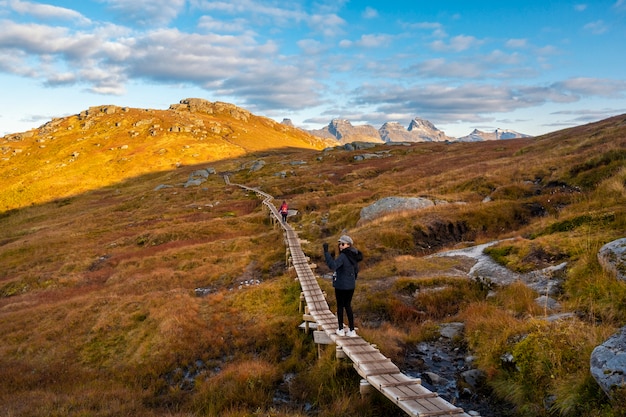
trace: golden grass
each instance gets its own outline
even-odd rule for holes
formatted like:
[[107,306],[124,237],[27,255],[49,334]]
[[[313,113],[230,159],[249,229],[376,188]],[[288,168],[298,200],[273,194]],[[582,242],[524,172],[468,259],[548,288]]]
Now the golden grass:
[[[115,115],[102,114],[86,127],[87,119],[75,116],[59,122],[60,129],[12,143],[31,152],[0,163],[2,189],[0,221],[0,356],[4,359],[0,375],[0,415],[48,415],[81,416],[302,415],[301,404],[312,404],[317,415],[387,415],[394,406],[384,398],[360,399],[357,378],[350,364],[334,360],[334,349],[327,347],[318,361],[312,339],[299,331],[299,286],[284,266],[285,250],[280,230],[272,227],[255,194],[226,186],[220,174],[230,172],[232,181],[261,188],[300,211],[290,222],[307,242],[303,249],[325,273],[320,244],[348,231],[365,255],[353,303],[359,333],[401,364],[408,344],[435,338],[439,321],[464,321],[465,342],[497,394],[514,402],[520,415],[545,415],[545,398],[554,398],[550,414],[597,416],[600,409],[623,414],[623,406],[610,403],[596,390],[587,370],[590,350],[613,332],[626,319],[626,286],[600,269],[595,254],[604,243],[623,236],[626,225],[626,171],[623,166],[624,135],[614,122],[534,139],[468,144],[428,143],[392,148],[380,144],[374,151],[388,151],[389,157],[356,162],[352,151],[319,152],[320,144],[305,134],[250,116],[247,122],[227,115],[185,113],[185,120],[160,111],[130,111],[116,125]],[[533,302],[537,294],[518,284],[498,289],[486,299],[486,288],[463,278],[473,263],[465,259],[423,257],[438,250],[462,247],[508,237],[518,238],[493,247],[493,256],[512,269],[526,271],[567,260],[567,275],[559,301],[565,310],[580,312],[576,320],[552,323],[541,321],[548,312]],[[423,196],[449,202],[425,210],[393,213],[369,222],[358,222],[360,209],[386,196]],[[286,374],[294,374],[288,391],[296,406],[276,407],[271,398]],[[192,171],[210,166],[219,171],[199,187],[182,187]],[[508,351],[520,362],[520,370],[505,368],[500,357]],[[197,371],[190,386],[181,386],[183,368]],[[192,126],[189,132],[164,132],[175,123]],[[334,309],[331,282],[319,280]],[[251,162],[262,159],[267,163],[260,171],[250,172]],[[240,281],[259,278],[260,284],[239,289]],[[225,142],[217,129],[223,129],[231,144],[241,140],[238,150]],[[196,287],[210,288],[208,297],[195,297]],[[136,128],[139,136],[129,136],[133,123],[148,120]],[[303,166],[288,165],[289,160],[305,161]],[[277,149],[289,141],[299,147]],[[173,186],[156,191],[161,183]]]

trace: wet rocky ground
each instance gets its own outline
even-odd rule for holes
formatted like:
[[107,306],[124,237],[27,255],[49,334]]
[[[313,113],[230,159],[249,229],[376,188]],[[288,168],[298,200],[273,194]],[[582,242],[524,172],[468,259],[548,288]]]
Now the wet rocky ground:
[[472,357],[468,355],[464,348],[455,344],[452,340],[442,337],[438,340],[431,342],[422,342],[407,351],[402,371],[409,376],[420,378],[424,387],[439,394],[445,400],[461,408],[470,415],[485,417],[509,417],[514,416],[511,405],[494,399],[490,390],[484,383],[484,375],[472,366]]

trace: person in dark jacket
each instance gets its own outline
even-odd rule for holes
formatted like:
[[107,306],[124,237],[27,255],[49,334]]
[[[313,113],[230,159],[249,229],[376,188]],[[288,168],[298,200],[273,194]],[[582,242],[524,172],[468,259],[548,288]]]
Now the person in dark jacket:
[[[327,266],[335,272],[333,279],[333,285],[335,292],[337,307],[338,328],[336,331],[337,335],[342,336],[356,337],[353,313],[351,303],[356,285],[356,281],[358,274],[358,263],[363,259],[363,255],[358,249],[353,246],[353,241],[348,235],[342,235],[338,241],[339,254],[336,259],[328,250],[328,243],[323,244],[324,255]],[[345,332],[343,323],[344,309],[348,318],[349,330]]]

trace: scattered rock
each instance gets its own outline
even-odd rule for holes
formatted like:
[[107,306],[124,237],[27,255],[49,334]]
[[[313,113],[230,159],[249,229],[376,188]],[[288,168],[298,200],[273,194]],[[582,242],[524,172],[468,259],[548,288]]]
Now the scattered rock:
[[538,297],[534,300],[536,304],[545,309],[550,310],[559,310],[560,308],[560,304],[554,299],[548,296],[544,295]]
[[214,168],[205,168],[207,169],[196,170],[191,173],[187,181],[184,185],[185,188],[192,186],[198,186],[205,182],[211,174],[215,174],[216,172]]
[[482,387],[486,380],[486,376],[485,373],[478,369],[472,369],[465,371],[461,372],[460,377],[461,375],[462,380],[474,390],[476,390]]
[[154,188],[154,191],[158,191],[162,189],[169,188],[174,188],[172,187],[174,186],[165,184],[161,184]]
[[440,325],[440,332],[441,336],[450,339],[454,339],[462,333],[464,329],[464,323],[458,322],[453,322],[451,323],[444,323]]
[[507,268],[497,263],[488,255],[483,250],[500,242],[499,240],[471,247],[443,252],[432,255],[433,257],[452,256],[463,256],[477,260],[468,273],[468,277],[483,281],[487,284],[508,285],[516,281],[520,281],[536,291],[540,294],[549,295],[555,295],[559,293],[565,276],[567,263],[564,262],[558,265],[549,267],[523,274],[518,273]]
[[626,386],[626,326],[623,327],[615,334],[602,344],[594,349],[591,355],[590,362],[590,370],[593,377],[605,393],[610,396],[614,389]]
[[386,214],[392,212],[408,210],[417,210],[432,206],[435,204],[432,200],[420,197],[386,197],[369,206],[363,208],[360,213],[360,221],[368,221]]
[[258,171],[264,167],[266,163],[262,160],[258,160],[253,163],[249,170],[249,172],[254,172]]
[[616,276],[618,280],[626,281],[626,238],[621,238],[606,244],[601,248],[598,254],[598,260],[605,270],[609,271]]

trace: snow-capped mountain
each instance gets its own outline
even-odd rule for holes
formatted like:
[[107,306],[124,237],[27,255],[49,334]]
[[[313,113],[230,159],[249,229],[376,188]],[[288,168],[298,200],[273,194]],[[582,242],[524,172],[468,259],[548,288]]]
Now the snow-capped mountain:
[[[448,136],[429,121],[416,117],[410,122],[408,129],[396,121],[385,122],[377,131],[372,125],[364,125],[354,126],[346,119],[333,119],[325,128],[307,131],[313,135],[327,139],[334,139],[343,144],[357,141],[370,142],[427,142],[460,141],[464,142],[508,139],[530,137],[532,136],[505,129],[497,129],[492,132],[484,132],[476,129],[466,136],[458,138]],[[291,125],[290,119],[284,119],[282,123]]]
[[520,133],[507,129],[497,129],[492,132],[486,132],[476,129],[469,134],[469,135],[458,138],[457,141],[466,142],[482,141],[491,140],[502,140],[518,138],[530,137],[532,136]]

